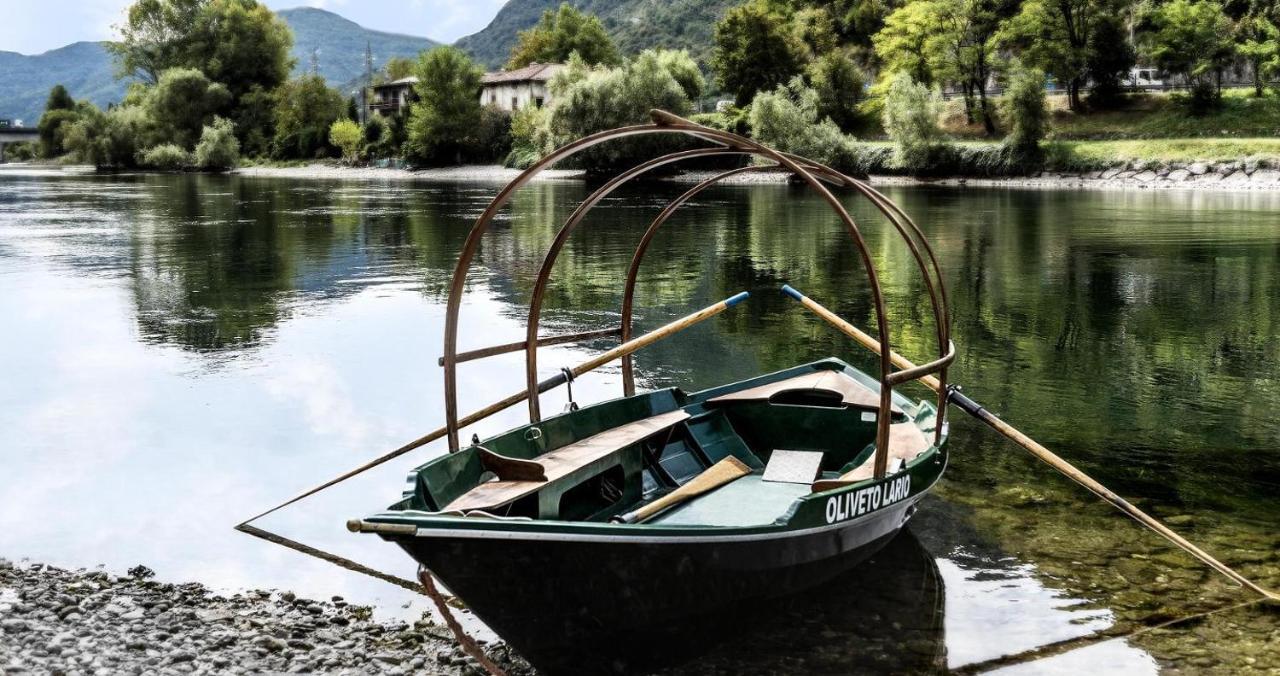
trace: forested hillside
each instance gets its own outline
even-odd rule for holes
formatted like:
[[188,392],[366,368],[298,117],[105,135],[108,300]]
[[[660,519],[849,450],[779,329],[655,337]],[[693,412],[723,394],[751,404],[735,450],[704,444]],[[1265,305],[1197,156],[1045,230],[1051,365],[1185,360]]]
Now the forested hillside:
[[[739,4],[741,0],[572,0],[568,3],[589,13],[598,15],[619,49],[626,55],[651,47],[687,49],[700,61],[706,63],[710,55],[714,25],[729,7]],[[519,32],[535,25],[544,11],[557,9],[562,0],[510,0],[483,30],[458,40],[456,45],[468,52],[479,62],[489,67],[499,67],[506,61]]]

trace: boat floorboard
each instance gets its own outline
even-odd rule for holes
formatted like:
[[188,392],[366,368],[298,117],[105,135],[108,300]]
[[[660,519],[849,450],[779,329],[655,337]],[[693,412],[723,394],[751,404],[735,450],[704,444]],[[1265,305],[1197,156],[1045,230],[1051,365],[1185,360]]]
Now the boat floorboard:
[[648,523],[672,526],[694,526],[745,527],[771,524],[786,514],[796,499],[806,496],[812,491],[809,484],[766,482],[762,480],[762,474],[751,474],[740,478],[712,492],[670,510],[648,521]]

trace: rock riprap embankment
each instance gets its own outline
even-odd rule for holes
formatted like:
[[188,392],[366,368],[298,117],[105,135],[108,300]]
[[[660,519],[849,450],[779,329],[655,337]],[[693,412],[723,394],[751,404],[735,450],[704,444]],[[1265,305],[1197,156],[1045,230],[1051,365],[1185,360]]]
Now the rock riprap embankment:
[[[253,591],[221,597],[198,583],[172,584],[150,580],[151,572],[140,565],[124,577],[101,571],[68,571],[41,564],[23,565],[0,559],[0,670],[7,674],[226,674],[271,672],[375,674],[480,674],[478,666],[457,647],[448,630],[425,619],[414,624],[375,621],[369,607],[350,605],[338,596],[324,603],[305,599],[288,592]],[[529,671],[504,644],[484,646],[491,658],[515,675]]]

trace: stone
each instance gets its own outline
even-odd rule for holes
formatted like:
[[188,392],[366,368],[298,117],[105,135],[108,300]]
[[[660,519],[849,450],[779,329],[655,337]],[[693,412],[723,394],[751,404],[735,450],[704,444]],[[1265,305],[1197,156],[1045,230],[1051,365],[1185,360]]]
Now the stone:
[[1258,184],[1275,184],[1280,183],[1280,171],[1269,169],[1259,169],[1250,176],[1250,182]]
[[1166,177],[1167,180],[1179,182],[1187,180],[1191,175],[1189,171],[1185,169],[1177,169],[1170,172]]
[[1120,168],[1114,167],[1104,171],[1101,175],[1101,179],[1108,180],[1113,179],[1117,177],[1121,173],[1122,169]]
[[1194,162],[1187,167],[1187,169],[1191,174],[1199,176],[1209,172],[1209,167],[1206,163],[1200,162]]
[[1157,174],[1153,171],[1147,170],[1137,174],[1133,178],[1135,181],[1147,182],[1157,179]]

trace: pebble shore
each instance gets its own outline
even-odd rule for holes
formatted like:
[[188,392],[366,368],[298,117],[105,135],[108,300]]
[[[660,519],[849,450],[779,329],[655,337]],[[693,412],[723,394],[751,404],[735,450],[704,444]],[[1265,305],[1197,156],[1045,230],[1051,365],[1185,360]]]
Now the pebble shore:
[[[462,652],[445,627],[425,619],[412,623],[374,621],[370,607],[347,604],[340,596],[323,602],[305,599],[288,592],[250,591],[221,597],[198,583],[172,584],[153,581],[151,571],[139,565],[123,577],[100,571],[69,571],[41,564],[18,564],[0,558],[0,672],[7,674],[229,674],[264,673],[389,674],[425,673],[463,676],[483,673],[476,662]],[[530,668],[501,642],[482,646],[490,658],[512,675],[531,674]]]

